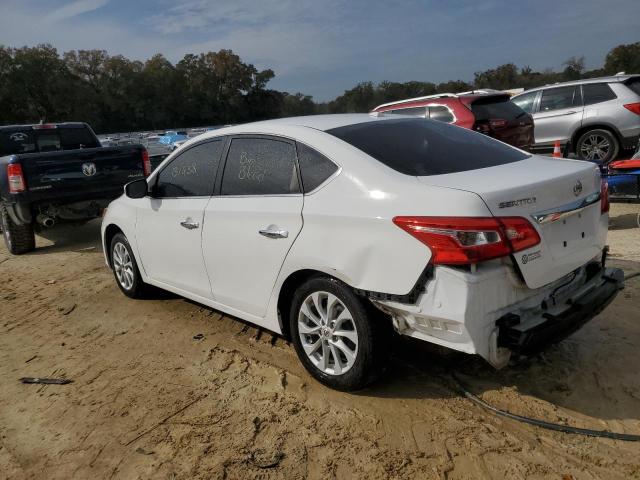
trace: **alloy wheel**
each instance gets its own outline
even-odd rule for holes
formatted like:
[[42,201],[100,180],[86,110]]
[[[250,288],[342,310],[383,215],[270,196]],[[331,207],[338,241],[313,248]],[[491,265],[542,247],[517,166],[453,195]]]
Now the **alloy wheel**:
[[134,281],[134,271],[132,259],[125,245],[120,242],[116,242],[113,248],[112,260],[115,273],[119,283],[124,290],[129,290],[133,287]]
[[342,375],[354,366],[358,351],[358,333],[352,316],[345,304],[335,295],[325,291],[316,291],[307,296],[301,305],[298,316],[298,331],[304,352],[313,364],[322,372],[331,375]]
[[607,157],[611,149],[611,143],[605,136],[597,134],[592,134],[582,142],[580,147],[581,157],[587,160],[602,160]]

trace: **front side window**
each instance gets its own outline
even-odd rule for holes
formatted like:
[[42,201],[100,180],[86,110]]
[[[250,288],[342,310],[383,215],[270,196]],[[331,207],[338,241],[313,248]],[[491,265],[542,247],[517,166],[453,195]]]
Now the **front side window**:
[[580,105],[579,92],[577,86],[568,86],[566,87],[551,88],[549,89],[543,90],[540,105],[540,112],[552,111],[557,110],[574,107]]
[[419,119],[384,119],[345,126],[327,130],[329,134],[334,135],[389,167],[401,173],[414,176],[427,176],[460,172],[501,165],[519,161],[530,157],[530,155],[484,135],[448,124]]
[[385,114],[404,115],[420,117],[426,117],[427,112],[425,107],[412,107],[408,108],[401,108],[387,111],[383,112]]
[[429,106],[429,118],[447,123],[450,123],[454,121],[454,116],[448,108],[444,106]]
[[315,150],[303,144],[297,144],[298,158],[300,167],[303,186],[305,193],[313,191],[338,170],[338,167],[330,160]]
[[296,156],[294,144],[285,141],[263,138],[234,138],[231,143],[223,175],[221,191],[221,195],[278,195],[300,193],[297,171],[295,161]]
[[598,83],[594,84],[585,84],[582,86],[583,90],[584,102],[585,105],[589,105],[603,102],[615,99],[617,97],[608,84],[604,83]]
[[224,144],[222,139],[210,142],[202,143],[190,148],[175,158],[158,174],[154,197],[161,198],[207,196],[212,195],[215,178]]
[[525,112],[531,114],[533,111],[534,103],[538,92],[536,91],[534,92],[526,93],[513,98],[512,101]]

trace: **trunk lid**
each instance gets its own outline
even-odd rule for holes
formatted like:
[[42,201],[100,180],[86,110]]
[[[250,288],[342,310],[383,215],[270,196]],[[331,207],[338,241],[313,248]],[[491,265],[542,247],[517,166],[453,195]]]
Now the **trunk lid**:
[[541,243],[529,249],[517,253],[513,256],[529,288],[538,288],[561,278],[600,254],[605,245],[608,225],[608,215],[601,215],[600,198],[601,181],[599,169],[593,163],[566,159],[552,159],[548,157],[533,156],[521,161],[499,166],[445,175],[418,177],[425,184],[474,192],[482,198],[493,215],[500,217],[515,216],[527,218],[536,229],[541,237]]

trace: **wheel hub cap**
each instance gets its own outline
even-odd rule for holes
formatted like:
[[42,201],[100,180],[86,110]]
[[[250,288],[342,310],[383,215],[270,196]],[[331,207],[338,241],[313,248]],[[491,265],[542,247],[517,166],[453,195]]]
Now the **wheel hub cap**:
[[128,251],[124,244],[119,242],[114,245],[112,255],[112,260],[115,273],[118,281],[122,288],[129,291],[132,287],[134,282],[134,274],[133,263]]

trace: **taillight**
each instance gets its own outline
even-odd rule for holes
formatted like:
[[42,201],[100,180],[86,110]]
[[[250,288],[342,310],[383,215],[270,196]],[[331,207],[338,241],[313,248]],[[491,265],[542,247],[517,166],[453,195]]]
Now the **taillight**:
[[400,216],[392,219],[395,224],[429,247],[432,253],[431,263],[436,264],[447,264],[464,265],[506,256],[511,254],[534,246],[540,243],[540,237],[529,221],[521,217],[416,217]]
[[609,191],[608,184],[607,180],[603,179],[601,185],[601,214],[608,213],[610,209]]
[[145,149],[141,151],[143,152],[142,153],[143,173],[145,177],[148,177],[151,173],[151,165],[148,151]]
[[26,191],[26,184],[23,173],[22,168],[20,164],[7,164],[7,173],[9,188],[9,193],[18,193]]
[[633,103],[629,104],[624,104],[624,107],[635,114],[640,115],[640,103]]
[[491,119],[489,122],[491,128],[502,128],[506,126],[507,125],[507,121],[503,119]]

